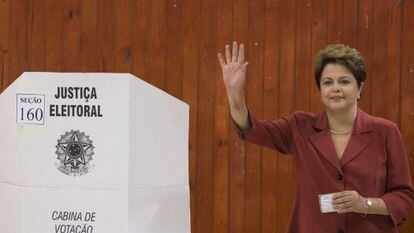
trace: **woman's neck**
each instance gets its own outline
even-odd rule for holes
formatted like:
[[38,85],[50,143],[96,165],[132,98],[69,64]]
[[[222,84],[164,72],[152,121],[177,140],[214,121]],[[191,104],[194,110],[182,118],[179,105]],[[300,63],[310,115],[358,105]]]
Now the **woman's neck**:
[[332,111],[326,110],[326,112],[330,129],[335,131],[338,132],[347,132],[352,131],[356,117],[357,113],[357,106],[345,111]]

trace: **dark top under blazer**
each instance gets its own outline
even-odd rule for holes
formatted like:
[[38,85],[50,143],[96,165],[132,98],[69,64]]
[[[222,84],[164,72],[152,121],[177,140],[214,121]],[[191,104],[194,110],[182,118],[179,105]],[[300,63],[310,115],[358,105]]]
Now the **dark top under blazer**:
[[[397,225],[401,224],[414,203],[414,193],[408,160],[401,136],[396,125],[387,120],[371,116],[358,109],[353,131],[342,157],[338,159],[329,129],[326,113],[316,115],[303,112],[296,112],[289,116],[273,121],[260,121],[256,119],[249,113],[249,117],[252,127],[245,135],[236,127],[240,137],[249,142],[275,149],[285,154],[292,154],[297,168],[297,184],[293,208],[288,227],[286,233],[324,233],[335,232],[358,233],[391,233],[398,232]],[[382,198],[387,206],[390,216],[369,215],[365,218],[356,213],[339,214],[335,213],[321,213],[318,200],[318,194],[337,192],[346,190],[355,190],[364,197]]]

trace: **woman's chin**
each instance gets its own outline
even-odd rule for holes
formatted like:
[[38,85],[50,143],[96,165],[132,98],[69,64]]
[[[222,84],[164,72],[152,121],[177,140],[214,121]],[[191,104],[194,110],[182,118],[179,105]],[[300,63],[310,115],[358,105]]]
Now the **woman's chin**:
[[341,103],[333,103],[325,105],[325,109],[332,112],[341,112],[346,111],[350,109],[350,106],[345,105],[347,104]]

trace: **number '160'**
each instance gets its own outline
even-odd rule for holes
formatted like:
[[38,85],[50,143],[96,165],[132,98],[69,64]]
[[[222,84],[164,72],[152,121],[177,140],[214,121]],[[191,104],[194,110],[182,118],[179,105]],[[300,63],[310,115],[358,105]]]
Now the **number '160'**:
[[26,113],[25,115],[24,110],[24,108],[20,108],[21,116],[21,120],[25,120],[26,119],[30,121],[33,121],[35,118],[37,121],[41,121],[43,118],[43,110],[41,108],[33,109],[35,108],[30,108]]

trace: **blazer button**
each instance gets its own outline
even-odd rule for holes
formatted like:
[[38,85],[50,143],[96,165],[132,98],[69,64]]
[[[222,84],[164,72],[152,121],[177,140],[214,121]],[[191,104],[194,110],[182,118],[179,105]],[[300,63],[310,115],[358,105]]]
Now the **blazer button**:
[[344,177],[342,177],[344,176],[340,173],[337,174],[337,179],[340,181],[342,181]]
[[338,229],[337,233],[344,233],[346,232],[342,229]]

